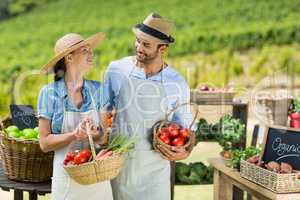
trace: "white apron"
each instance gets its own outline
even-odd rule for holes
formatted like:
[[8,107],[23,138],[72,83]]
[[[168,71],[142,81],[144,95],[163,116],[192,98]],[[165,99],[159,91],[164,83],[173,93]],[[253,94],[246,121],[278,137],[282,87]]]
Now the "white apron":
[[165,113],[167,106],[166,95],[162,84],[148,80],[142,80],[131,76],[131,72],[128,80],[123,82],[117,100],[117,113],[114,122],[114,127],[112,135],[121,133],[132,137],[137,136],[139,140],[136,144],[133,153],[128,155],[122,170],[118,176],[111,181],[112,185],[114,200],[170,200],[170,162],[161,158],[159,153],[155,152],[152,146],[151,139],[152,135],[151,128],[158,121],[164,119]]
[[[112,193],[111,186],[109,181],[101,182],[95,184],[89,185],[81,185],[72,180],[66,172],[63,167],[63,162],[68,151],[76,146],[80,149],[89,147],[87,140],[84,141],[74,141],[69,145],[63,148],[59,149],[55,151],[53,167],[52,187],[52,191],[51,198],[53,200],[99,200],[112,200]],[[78,126],[81,121],[87,117],[92,118],[95,123],[99,124],[99,118],[92,95],[91,95],[93,107],[95,109],[85,112],[70,112],[66,111],[65,102],[68,100],[64,100],[64,115],[61,132],[65,133],[73,131]]]

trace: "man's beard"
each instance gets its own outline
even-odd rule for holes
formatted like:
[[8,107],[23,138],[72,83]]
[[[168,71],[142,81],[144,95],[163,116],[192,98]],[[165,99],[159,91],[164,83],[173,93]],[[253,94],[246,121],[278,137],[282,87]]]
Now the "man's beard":
[[156,59],[158,55],[158,51],[155,51],[155,52],[151,54],[147,54],[141,53],[141,54],[136,51],[136,60],[142,63],[147,64],[151,63],[152,61]]

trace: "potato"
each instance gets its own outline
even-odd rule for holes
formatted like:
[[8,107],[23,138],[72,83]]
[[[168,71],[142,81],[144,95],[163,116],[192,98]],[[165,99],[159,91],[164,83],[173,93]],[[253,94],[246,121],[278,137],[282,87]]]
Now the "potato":
[[270,161],[266,166],[268,170],[273,171],[278,173],[279,171],[280,173],[281,166],[280,168],[280,164],[274,161]]
[[293,169],[292,166],[287,163],[282,162],[281,164],[281,168],[280,173],[292,173]]
[[259,155],[255,155],[247,159],[248,162],[255,164],[259,162],[260,158],[260,156]]

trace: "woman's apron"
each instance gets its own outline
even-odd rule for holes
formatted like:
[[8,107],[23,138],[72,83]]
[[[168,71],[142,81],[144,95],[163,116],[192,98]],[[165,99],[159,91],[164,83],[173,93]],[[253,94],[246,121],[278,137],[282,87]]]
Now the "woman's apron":
[[[81,200],[85,199],[92,200],[112,200],[112,193],[111,186],[109,181],[101,182],[95,184],[89,185],[81,185],[72,180],[66,172],[63,167],[63,162],[68,151],[76,149],[89,148],[88,141],[87,139],[83,141],[74,141],[70,144],[62,148],[55,151],[53,167],[52,187],[52,191],[51,200]],[[67,100],[64,100],[64,116],[62,126],[62,134],[65,133],[70,132],[76,129],[81,121],[89,116],[97,124],[99,124],[99,117],[92,94],[90,94],[92,101],[93,109],[89,111],[85,112],[74,112],[66,111],[66,107],[65,104]]]
[[167,108],[167,101],[165,91],[162,83],[139,79],[131,76],[131,72],[128,79],[123,82],[117,100],[117,113],[114,122],[112,135],[117,134],[123,134],[132,137],[138,136],[138,139],[134,151],[128,155],[122,170],[118,176],[111,181],[112,185],[114,200],[170,200],[170,162],[161,158],[159,153],[155,152],[151,142],[152,134],[151,127],[158,121],[164,119]]

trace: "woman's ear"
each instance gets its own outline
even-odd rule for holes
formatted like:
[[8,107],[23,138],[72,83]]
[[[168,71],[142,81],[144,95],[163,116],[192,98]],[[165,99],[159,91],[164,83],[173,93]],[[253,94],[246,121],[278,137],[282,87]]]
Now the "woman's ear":
[[72,55],[70,54],[68,54],[65,58],[66,61],[68,62],[72,62]]

